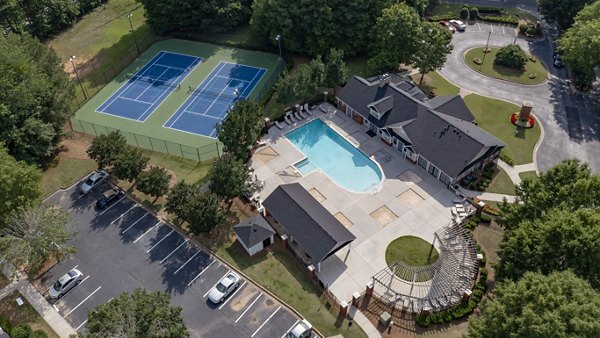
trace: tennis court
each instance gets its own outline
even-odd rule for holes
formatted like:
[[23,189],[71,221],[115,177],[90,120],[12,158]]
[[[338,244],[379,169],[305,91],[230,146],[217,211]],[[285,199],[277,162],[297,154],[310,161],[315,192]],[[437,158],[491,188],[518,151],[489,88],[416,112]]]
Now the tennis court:
[[179,90],[181,81],[193,70],[195,66],[201,62],[202,58],[170,52],[161,51],[147,63],[124,84],[95,111],[142,122],[148,118],[173,90]]
[[217,65],[201,84],[194,88],[190,86],[189,91],[191,95],[163,126],[165,127],[193,134],[207,136],[212,138],[216,137],[215,125],[225,118],[228,112],[238,100],[246,99],[268,70],[261,68],[221,61]]

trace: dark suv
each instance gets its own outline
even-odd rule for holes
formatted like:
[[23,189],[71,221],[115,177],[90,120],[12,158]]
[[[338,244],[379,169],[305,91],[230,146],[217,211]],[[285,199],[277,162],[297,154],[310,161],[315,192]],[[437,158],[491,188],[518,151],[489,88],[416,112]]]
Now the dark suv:
[[120,188],[116,187],[109,190],[103,193],[101,197],[97,200],[96,205],[97,208],[101,210],[111,205],[117,201],[122,197],[124,193],[123,192]]

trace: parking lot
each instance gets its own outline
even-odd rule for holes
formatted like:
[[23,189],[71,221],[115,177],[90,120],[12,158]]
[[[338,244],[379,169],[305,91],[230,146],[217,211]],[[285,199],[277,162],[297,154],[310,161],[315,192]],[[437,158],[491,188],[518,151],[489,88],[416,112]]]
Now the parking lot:
[[77,251],[72,257],[56,265],[40,279],[43,288],[41,292],[48,296],[47,291],[57,278],[75,267],[85,275],[81,283],[57,301],[51,301],[58,312],[78,331],[85,331],[88,310],[108,301],[125,291],[131,291],[137,288],[144,288],[151,291],[162,291],[170,294],[172,304],[183,308],[182,314],[192,337],[281,337],[300,319],[293,312],[250,282],[242,279],[238,288],[220,304],[214,306],[207,298],[208,291],[229,271],[229,267],[195,245],[187,238],[148,212],[134,201],[126,196],[102,211],[95,209],[95,202],[102,192],[111,187],[106,182],[103,186],[87,195],[81,195],[76,186],[57,192],[44,202],[70,211],[73,219],[73,230],[78,234],[71,240]]

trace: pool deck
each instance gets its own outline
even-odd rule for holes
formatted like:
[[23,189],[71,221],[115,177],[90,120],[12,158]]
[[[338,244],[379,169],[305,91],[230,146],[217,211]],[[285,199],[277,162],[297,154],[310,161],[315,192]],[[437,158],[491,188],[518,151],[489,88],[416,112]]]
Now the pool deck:
[[[408,235],[418,236],[429,242],[433,241],[435,231],[449,223],[452,217],[451,212],[455,195],[437,180],[420,167],[403,158],[400,152],[382,142],[379,137],[371,137],[366,134],[367,128],[355,122],[348,116],[338,111],[323,113],[317,109],[313,115],[281,130],[273,126],[262,140],[267,144],[256,151],[250,163],[257,178],[265,183],[259,198],[264,201],[278,185],[297,182],[313,195],[321,204],[357,237],[352,243],[321,263],[320,279],[339,301],[350,301],[354,292],[362,293],[374,274],[386,268],[385,253],[388,244],[397,237]],[[362,193],[351,192],[338,185],[317,169],[306,176],[301,176],[291,165],[306,157],[288,141],[284,134],[319,117],[377,163],[383,171],[384,179],[377,191]]]

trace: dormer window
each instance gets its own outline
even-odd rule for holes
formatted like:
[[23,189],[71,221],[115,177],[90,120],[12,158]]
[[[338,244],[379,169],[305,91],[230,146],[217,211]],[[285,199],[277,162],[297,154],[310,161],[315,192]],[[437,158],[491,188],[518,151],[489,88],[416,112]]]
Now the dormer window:
[[382,114],[381,114],[375,109],[371,105],[370,110],[370,115],[374,117],[379,120],[380,119]]
[[386,113],[392,109],[393,105],[393,97],[391,96],[387,96],[375,101],[368,105],[370,113],[370,115],[374,117],[379,120]]

